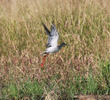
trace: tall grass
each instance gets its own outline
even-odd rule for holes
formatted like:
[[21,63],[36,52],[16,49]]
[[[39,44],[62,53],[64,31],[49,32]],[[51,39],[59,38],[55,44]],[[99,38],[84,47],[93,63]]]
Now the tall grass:
[[[110,73],[109,74],[110,68],[110,27],[109,4],[109,0],[104,1],[94,0],[67,0],[69,1],[63,0],[42,0],[44,1],[36,0],[6,0],[2,1],[0,1],[0,82],[1,86],[0,87],[2,91],[1,94],[7,98],[19,98],[31,95],[35,100],[35,96],[38,95],[37,92],[30,92],[30,86],[34,87],[34,81],[36,81],[40,84],[43,84],[42,88],[38,86],[39,89],[31,90],[34,91],[41,91],[40,95],[44,96],[47,95],[47,97],[54,94],[56,98],[60,97],[60,98],[64,97],[73,98],[77,94],[110,94],[110,83],[109,79]],[[68,45],[56,54],[49,55],[46,62],[43,71],[40,66],[42,57],[40,54],[45,50],[45,46],[47,39],[45,32],[42,26],[42,21],[50,28],[51,24],[53,20],[57,28],[60,36],[59,43],[63,41],[67,43]],[[25,89],[25,81],[32,85],[27,85],[26,91]],[[22,94],[19,86],[23,87]],[[13,91],[11,95],[9,91]],[[20,85],[17,87],[15,86]]]

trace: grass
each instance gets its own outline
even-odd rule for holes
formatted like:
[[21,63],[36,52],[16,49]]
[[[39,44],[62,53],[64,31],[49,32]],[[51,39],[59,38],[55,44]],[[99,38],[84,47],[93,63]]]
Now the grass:
[[36,99],[40,99],[40,96],[42,96],[43,90],[42,89],[42,85],[40,84],[36,81],[26,81],[26,82],[19,84],[13,83],[9,84],[5,87],[3,88],[1,92],[2,92],[2,95],[1,99],[8,99],[6,98],[11,99],[21,99],[25,97],[25,98],[29,98],[35,100]]
[[[61,100],[65,98],[70,99],[75,97],[75,95],[110,95],[110,47],[109,43],[110,39],[110,15],[108,5],[110,4],[109,0],[104,1],[94,0],[70,0],[66,1],[58,0],[53,1],[49,0],[50,1],[44,0],[45,1],[35,0],[27,0],[27,2],[24,0],[11,0],[9,1],[5,0],[0,2],[0,62],[0,99],[6,100],[7,99],[31,99],[29,100],[43,99],[45,96],[45,100],[49,100],[49,98],[53,100],[61,99]],[[40,54],[45,50],[45,46],[47,39],[45,32],[43,28],[42,23],[43,21],[50,29],[51,23],[54,21],[60,35],[59,44],[63,41],[69,45],[65,47],[62,50],[55,54],[50,55],[47,59],[45,64],[44,69],[41,69],[41,63],[42,57]]]

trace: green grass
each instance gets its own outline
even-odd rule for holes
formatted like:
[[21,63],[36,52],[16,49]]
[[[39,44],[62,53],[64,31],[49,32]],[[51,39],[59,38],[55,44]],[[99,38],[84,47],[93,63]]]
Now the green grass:
[[[107,5],[107,0],[102,5],[102,2],[97,0],[96,1],[92,0],[72,0],[64,1],[58,0],[54,1],[50,1],[44,0],[46,1],[27,0],[27,2],[18,0],[13,0],[10,2],[0,1],[0,14],[1,12],[0,19],[0,91],[0,99],[24,99],[26,98],[34,100],[44,98],[54,98],[58,99],[58,98],[62,99],[67,98],[67,99],[74,98],[75,95],[110,95],[110,44],[110,22],[109,9]],[[47,41],[47,36],[46,38],[45,32],[43,28],[42,23],[43,21],[50,29],[51,23],[54,21],[60,35],[59,44],[64,41],[68,45],[62,49],[62,50],[55,54],[49,55],[47,59],[43,70],[40,65],[43,57],[39,54],[45,50],[45,45]]]
[[7,85],[1,90],[2,93],[2,97],[0,97],[2,99],[8,99],[6,98],[11,99],[21,99],[26,97],[32,99],[32,100],[39,99],[40,99],[43,93],[43,89],[42,84],[40,84],[36,81],[30,81],[30,80],[23,83],[20,83],[19,85],[15,83],[11,83]]

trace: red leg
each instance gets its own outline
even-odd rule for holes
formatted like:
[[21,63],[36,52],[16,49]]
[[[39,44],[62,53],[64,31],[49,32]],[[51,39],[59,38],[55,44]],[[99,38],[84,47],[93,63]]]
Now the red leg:
[[42,68],[43,68],[46,58],[48,55],[47,53],[43,58],[42,60],[41,67]]

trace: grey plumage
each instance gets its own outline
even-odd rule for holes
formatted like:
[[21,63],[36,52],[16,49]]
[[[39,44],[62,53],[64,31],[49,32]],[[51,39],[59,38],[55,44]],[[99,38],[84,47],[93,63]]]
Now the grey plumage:
[[51,25],[51,31],[47,28],[45,24],[43,22],[43,26],[48,36],[48,41],[46,46],[47,48],[44,52],[44,54],[53,53],[58,52],[62,47],[66,45],[67,44],[63,43],[62,44],[58,46],[58,41],[59,37],[58,32],[54,24]]

